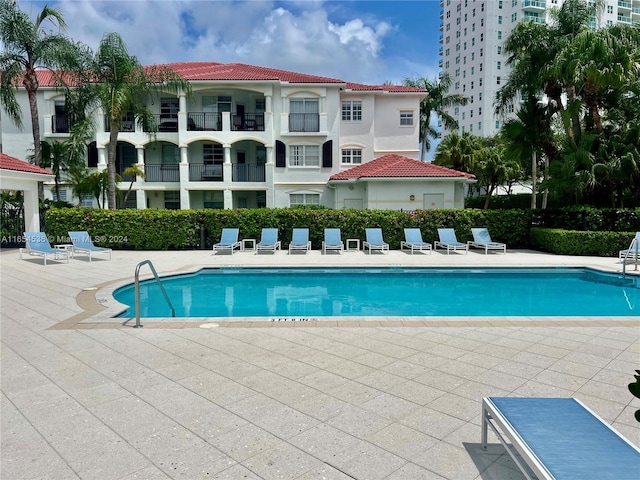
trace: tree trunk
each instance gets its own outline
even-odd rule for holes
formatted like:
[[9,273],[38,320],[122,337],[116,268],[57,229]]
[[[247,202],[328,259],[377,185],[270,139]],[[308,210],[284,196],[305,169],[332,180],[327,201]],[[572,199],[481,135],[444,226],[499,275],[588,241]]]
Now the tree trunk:
[[536,152],[534,149],[532,152],[532,185],[531,206],[531,210],[535,210],[537,206],[537,200],[536,196],[537,186],[537,163]]
[[112,117],[110,120],[110,137],[108,149],[108,161],[107,165],[108,175],[108,208],[112,210],[116,210],[116,163],[117,141],[119,131],[117,123]]
[[[546,181],[548,177],[549,161],[549,159],[545,154],[544,159],[544,164],[545,166],[543,174],[543,181]],[[542,209],[546,209],[547,207],[548,197],[548,193],[549,193],[548,189],[543,190]]]
[[[39,115],[37,101],[37,96],[38,82],[36,73],[32,70],[27,70],[24,77],[23,84],[27,92],[30,108],[32,127],[32,133],[34,148],[34,153],[35,165],[42,167],[42,153],[41,138],[39,120]],[[44,186],[43,182],[38,182],[38,194],[40,201],[44,200]]]

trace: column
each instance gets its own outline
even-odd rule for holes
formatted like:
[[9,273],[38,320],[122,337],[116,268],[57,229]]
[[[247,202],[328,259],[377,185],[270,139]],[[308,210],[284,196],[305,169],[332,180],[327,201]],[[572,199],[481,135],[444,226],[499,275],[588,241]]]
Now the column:
[[[145,178],[143,177],[139,177],[136,179],[136,183],[141,184],[136,191],[136,208],[140,210],[147,208],[146,201],[146,191],[144,190]],[[144,147],[139,145],[136,146],[137,160],[137,164],[140,170],[146,173],[145,171],[144,156]]]
[[190,199],[189,190],[187,189],[189,182],[189,174],[188,151],[188,147],[183,144],[180,148],[180,162],[179,166],[180,180],[180,205],[182,210],[186,210],[190,209]]

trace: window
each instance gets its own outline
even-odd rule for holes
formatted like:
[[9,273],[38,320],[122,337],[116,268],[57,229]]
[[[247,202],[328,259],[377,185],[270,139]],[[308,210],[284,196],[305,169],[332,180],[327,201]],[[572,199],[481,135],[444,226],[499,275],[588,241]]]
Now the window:
[[179,109],[179,102],[178,98],[161,98],[161,119],[167,119],[169,118],[177,120],[177,116]]
[[82,194],[80,198],[80,206],[85,207],[93,207],[93,200],[94,198],[92,194]]
[[511,17],[512,24],[513,22],[514,24],[517,20],[517,13],[513,13]]
[[297,193],[295,194],[290,194],[289,197],[290,202],[290,206],[303,205],[320,205],[320,194]]
[[162,144],[162,161],[161,159],[163,165],[178,165],[179,161],[179,150],[177,146],[172,144]]
[[480,51],[480,57],[484,56],[483,55],[483,48],[481,48]]
[[517,6],[518,2],[517,0],[512,0],[512,7],[513,7]]
[[497,46],[497,54],[499,54],[499,56],[502,52],[502,48],[501,46]]
[[479,86],[482,86],[483,84],[483,79],[481,76],[479,79]]
[[482,122],[478,122],[478,130],[481,131],[482,129]]
[[[478,97],[480,102],[481,101],[482,101],[483,96],[482,92],[479,92]],[[480,79],[479,83],[482,84],[482,79]]]
[[607,12],[608,14],[612,14],[613,12],[613,7],[612,5],[608,5],[607,8]]
[[352,101],[342,101],[342,121],[362,121],[362,101],[358,100]]
[[180,209],[180,193],[177,191],[164,191],[164,203],[165,209],[177,210]]
[[290,155],[289,166],[296,167],[320,167],[320,147],[317,145],[291,145],[289,151]]
[[465,120],[465,112],[462,112],[462,120]]
[[317,98],[296,98],[290,100],[290,107],[289,130],[292,132],[319,132],[319,102]]
[[482,115],[482,107],[479,107],[478,110],[478,115]]
[[500,128],[500,121],[498,120],[496,120],[495,124],[495,128],[498,129]]
[[470,72],[471,75],[474,75],[475,71],[475,67],[472,66]]
[[348,148],[342,150],[341,160],[343,164],[362,164],[362,149],[358,148]]
[[502,39],[502,31],[498,31],[497,34],[497,39],[500,40]]
[[474,88],[474,81],[471,81],[470,87],[472,91]]
[[255,100],[255,109],[256,113],[264,113],[266,110],[266,102],[264,98],[260,98]]
[[204,164],[213,165],[222,165],[224,162],[224,150],[221,144],[215,143],[217,144],[203,144],[203,158]]
[[480,26],[483,27],[484,27],[484,19],[483,17],[480,21]]
[[501,70],[501,61],[497,61],[496,65],[497,69],[497,70]]
[[400,125],[403,126],[413,126],[413,111],[407,110],[401,110],[400,113]]
[[224,209],[224,193],[221,191],[203,191],[203,204],[204,208],[213,209]]
[[483,70],[483,63],[480,63],[479,66],[479,71],[482,72]]
[[497,76],[496,80],[496,84],[499,85],[501,84],[501,77],[499,76]]
[[480,42],[483,42],[484,36],[484,35],[482,32],[480,35]]
[[502,16],[500,16],[502,15],[498,16],[498,24],[501,25],[502,23]]
[[503,1],[501,0],[499,0],[498,4],[498,8],[501,9],[502,9],[503,5]]
[[485,6],[484,1],[481,5],[481,11],[484,12]]

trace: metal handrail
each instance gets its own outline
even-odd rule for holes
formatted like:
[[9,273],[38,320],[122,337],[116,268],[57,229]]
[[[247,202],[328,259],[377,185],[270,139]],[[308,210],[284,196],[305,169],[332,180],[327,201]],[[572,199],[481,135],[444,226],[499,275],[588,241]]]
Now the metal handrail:
[[172,317],[175,317],[175,309],[172,304],[153,265],[150,260],[146,260],[141,262],[136,266],[135,273],[135,303],[136,321],[136,325],[132,328],[141,328],[144,326],[140,324],[140,306],[139,283],[139,273],[140,269],[143,265],[148,264],[164,296],[167,303],[171,310]]
[[635,258],[635,271],[639,270],[638,269],[638,265],[640,262],[639,256],[640,250],[640,243],[636,237],[632,240],[631,244],[626,252],[625,256],[622,261],[623,265],[623,278],[627,277],[626,276],[626,264],[628,258],[635,246],[635,251],[633,254]]

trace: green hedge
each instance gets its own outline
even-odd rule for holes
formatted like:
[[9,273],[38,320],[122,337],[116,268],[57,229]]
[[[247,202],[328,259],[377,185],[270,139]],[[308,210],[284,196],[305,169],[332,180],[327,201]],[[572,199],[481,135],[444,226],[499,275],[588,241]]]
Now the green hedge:
[[536,227],[531,229],[531,242],[532,248],[556,254],[569,255],[604,256],[617,256],[620,250],[627,248],[635,236],[635,232],[584,231],[553,229]]
[[207,248],[219,241],[222,229],[226,227],[239,227],[241,238],[260,238],[262,228],[274,227],[279,229],[283,248],[287,248],[294,227],[309,227],[313,249],[321,248],[324,228],[341,228],[343,240],[354,237],[364,241],[366,227],[382,227],[384,238],[392,249],[399,249],[404,236],[403,229],[417,227],[421,229],[425,242],[432,242],[437,239],[437,228],[455,228],[459,241],[464,242],[472,238],[471,227],[487,227],[494,240],[504,242],[511,248],[529,247],[531,212],[520,210],[438,210],[418,211],[410,213],[386,210],[339,210],[302,208],[280,209],[192,210],[105,210],[85,208],[57,209],[53,208],[46,214],[46,231],[49,236],[60,237],[66,236],[68,231],[88,231],[97,245],[114,248],[145,250],[194,249],[200,246],[200,229],[202,224],[205,229]]
[[552,228],[570,230],[627,232],[632,231],[640,231],[640,209],[599,209],[591,207],[567,207],[569,208],[540,210],[533,212],[533,219],[534,225],[546,228]]

